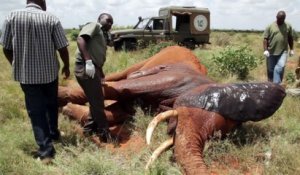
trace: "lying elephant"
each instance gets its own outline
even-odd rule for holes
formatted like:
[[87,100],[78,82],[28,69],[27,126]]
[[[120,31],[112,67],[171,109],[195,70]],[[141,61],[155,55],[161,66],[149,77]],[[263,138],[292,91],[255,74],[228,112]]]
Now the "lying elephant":
[[[213,82],[206,77],[206,68],[202,65],[194,54],[188,49],[177,46],[172,46],[164,49],[160,52],[146,60],[136,64],[119,73],[114,73],[105,77],[106,82],[104,83],[103,88],[105,99],[111,100],[115,100],[114,106],[118,105],[118,110],[115,108],[108,109],[108,104],[106,113],[109,121],[113,124],[115,120],[120,120],[124,118],[124,113],[128,113],[132,114],[133,109],[130,109],[130,103],[138,99],[146,106],[151,106],[151,109],[163,111],[172,108],[175,99],[181,94],[202,84],[212,83]],[[76,119],[85,119],[88,114],[87,107],[83,107],[76,104],[84,105],[87,101],[85,94],[81,88],[70,88],[60,86],[58,96],[61,106],[63,106],[70,102],[75,104],[70,104],[63,108],[64,113]]]
[[178,96],[174,104],[174,110],[167,111],[156,116],[150,124],[147,130],[146,140],[149,145],[152,133],[156,125],[162,120],[172,117],[177,117],[177,123],[174,138],[167,141],[155,151],[148,163],[147,168],[165,148],[172,146],[174,143],[174,151],[176,160],[181,166],[185,174],[189,175],[204,174],[208,174],[206,166],[203,160],[203,151],[206,141],[211,137],[212,137],[215,131],[219,131],[223,134],[227,133],[236,126],[247,121],[258,121],[271,116],[281,105],[286,94],[284,89],[279,85],[271,83],[250,83],[246,84],[230,84],[226,85],[214,84],[202,85],[193,89],[186,93]]
[[[169,146],[174,143],[175,145],[175,156],[178,162],[187,174],[199,174],[199,172],[206,173],[206,168],[202,158],[202,154],[205,142],[216,130],[220,130],[224,133],[228,132],[238,124],[250,120],[260,120],[273,114],[281,104],[285,94],[284,90],[280,86],[269,83],[234,85],[219,85],[206,77],[206,71],[205,67],[201,65],[195,56],[187,49],[175,46],[167,48],[156,55],[121,72],[110,75],[106,77],[106,81],[103,89],[106,99],[112,99],[116,101],[107,105],[106,109],[113,106],[118,108],[111,109],[110,114],[112,115],[111,122],[121,119],[114,112],[121,109],[135,99],[139,99],[147,105],[152,105],[161,110],[174,109],[161,114],[157,118],[173,116],[173,122],[168,126],[170,131],[175,131],[175,139],[168,142],[165,146]],[[60,99],[72,102],[73,98],[81,102],[78,104],[84,104],[86,100],[83,92],[76,94],[71,92],[67,88],[60,92]],[[70,104],[63,108],[68,112],[73,113],[77,110],[76,118],[81,120],[88,114],[87,110],[80,109],[82,106]],[[147,137],[148,143],[151,137],[149,133]],[[76,91],[80,92],[80,88]]]

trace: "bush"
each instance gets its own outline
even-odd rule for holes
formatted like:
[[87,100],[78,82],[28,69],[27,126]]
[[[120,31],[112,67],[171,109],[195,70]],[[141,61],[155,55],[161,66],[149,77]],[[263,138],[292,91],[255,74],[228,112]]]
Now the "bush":
[[76,41],[79,34],[79,30],[73,29],[70,33],[70,37],[72,41]]
[[285,76],[287,84],[288,83],[289,84],[293,84],[296,80],[294,73],[295,72],[289,71],[287,71]]
[[217,70],[223,75],[227,74],[236,75],[237,75],[239,79],[244,80],[248,75],[250,70],[251,70],[257,67],[258,59],[256,59],[254,55],[250,49],[246,46],[239,47],[227,46],[223,52],[222,50],[218,56],[213,55],[212,59],[217,66]]

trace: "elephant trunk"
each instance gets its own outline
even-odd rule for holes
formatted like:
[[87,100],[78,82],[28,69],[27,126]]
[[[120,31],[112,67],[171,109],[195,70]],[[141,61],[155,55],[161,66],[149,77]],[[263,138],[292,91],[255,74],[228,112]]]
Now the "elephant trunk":
[[207,168],[203,159],[203,151],[207,140],[214,135],[215,131],[221,131],[222,134],[226,134],[240,122],[233,121],[225,118],[218,113],[212,112],[197,108],[180,107],[175,109],[178,113],[178,118],[174,143],[174,149],[176,161],[181,165],[184,171],[188,175],[209,174]]
[[210,134],[210,127],[206,127],[207,119],[203,118],[195,117],[195,115],[200,113],[204,111],[198,109],[190,110],[186,108],[177,108],[178,114],[178,120],[177,124],[175,137],[174,142],[174,152],[175,158],[177,163],[181,165],[183,172],[187,175],[191,175],[208,174],[208,171],[204,161],[203,160],[203,152],[206,140]]
[[203,157],[202,152],[203,154],[203,148],[204,144],[199,146],[191,145],[190,144],[188,140],[182,135],[178,135],[176,134],[174,145],[174,151],[176,162],[181,165],[184,174],[189,175],[204,175],[209,174],[209,173],[206,166],[204,160],[203,162]]

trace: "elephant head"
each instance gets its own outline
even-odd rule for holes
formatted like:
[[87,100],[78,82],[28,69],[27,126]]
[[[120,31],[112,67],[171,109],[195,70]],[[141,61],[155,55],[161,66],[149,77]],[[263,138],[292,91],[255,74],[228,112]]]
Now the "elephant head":
[[147,169],[164,148],[174,145],[174,152],[176,160],[181,166],[183,168],[183,172],[188,175],[203,174],[208,174],[206,166],[203,160],[203,151],[206,141],[213,135],[215,131],[221,131],[222,134],[226,134],[236,126],[243,122],[250,121],[256,121],[264,119],[271,116],[281,105],[285,96],[285,90],[279,85],[271,83],[245,83],[243,84],[236,84],[222,85],[212,84],[200,86],[177,98],[174,105],[174,110],[167,111],[156,116],[150,124],[147,130],[146,139],[147,143],[150,143],[152,133],[156,125],[162,120],[169,118],[176,118],[177,122],[174,135],[173,140],[165,143],[156,150],[147,165]]

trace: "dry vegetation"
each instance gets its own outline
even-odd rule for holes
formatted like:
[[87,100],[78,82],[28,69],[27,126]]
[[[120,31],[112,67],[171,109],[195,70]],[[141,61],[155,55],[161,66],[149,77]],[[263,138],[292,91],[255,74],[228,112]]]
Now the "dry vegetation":
[[[145,129],[152,116],[143,113],[137,104],[138,111],[133,121],[129,121],[121,127],[129,127],[130,139],[115,149],[112,145],[105,145],[99,148],[89,140],[81,138],[78,132],[78,124],[60,114],[59,127],[65,134],[61,143],[56,143],[57,154],[53,164],[46,166],[32,158],[31,152],[37,148],[33,136],[30,124],[24,105],[23,95],[18,83],[11,80],[11,68],[1,51],[0,53],[0,63],[1,67],[0,82],[0,174],[23,174],[38,175],[42,174],[93,175],[97,174],[122,175],[136,175],[145,174],[144,167],[155,146],[167,138],[165,134],[166,125],[161,125],[156,132],[154,146],[147,147],[144,140]],[[272,175],[276,174],[295,175],[300,174],[300,159],[298,155],[300,151],[300,98],[287,96],[281,108],[270,118],[256,123],[251,122],[246,123],[223,139],[219,139],[218,134],[207,143],[205,150],[205,160],[212,174],[263,174]],[[211,45],[207,45],[201,48],[197,48],[194,52],[202,62],[208,67],[209,77],[221,83],[232,82],[237,82],[236,77],[220,75],[216,70],[211,59],[214,54],[218,54],[226,45],[249,45],[256,57],[262,60],[261,64],[255,69],[251,71],[246,81],[266,81],[265,64],[262,55],[262,33],[244,33],[215,31],[211,35]],[[115,52],[109,48],[107,61],[104,69],[106,73],[118,71],[147,57],[150,48],[133,52]],[[178,165],[172,160],[172,150],[165,152],[146,174],[181,174]],[[285,81],[289,87],[293,85],[291,79],[298,55],[290,58],[286,70]],[[72,63],[74,62],[75,43],[71,42],[69,47]],[[300,49],[298,45],[295,50],[299,55]],[[60,80],[61,85],[68,83]]]

